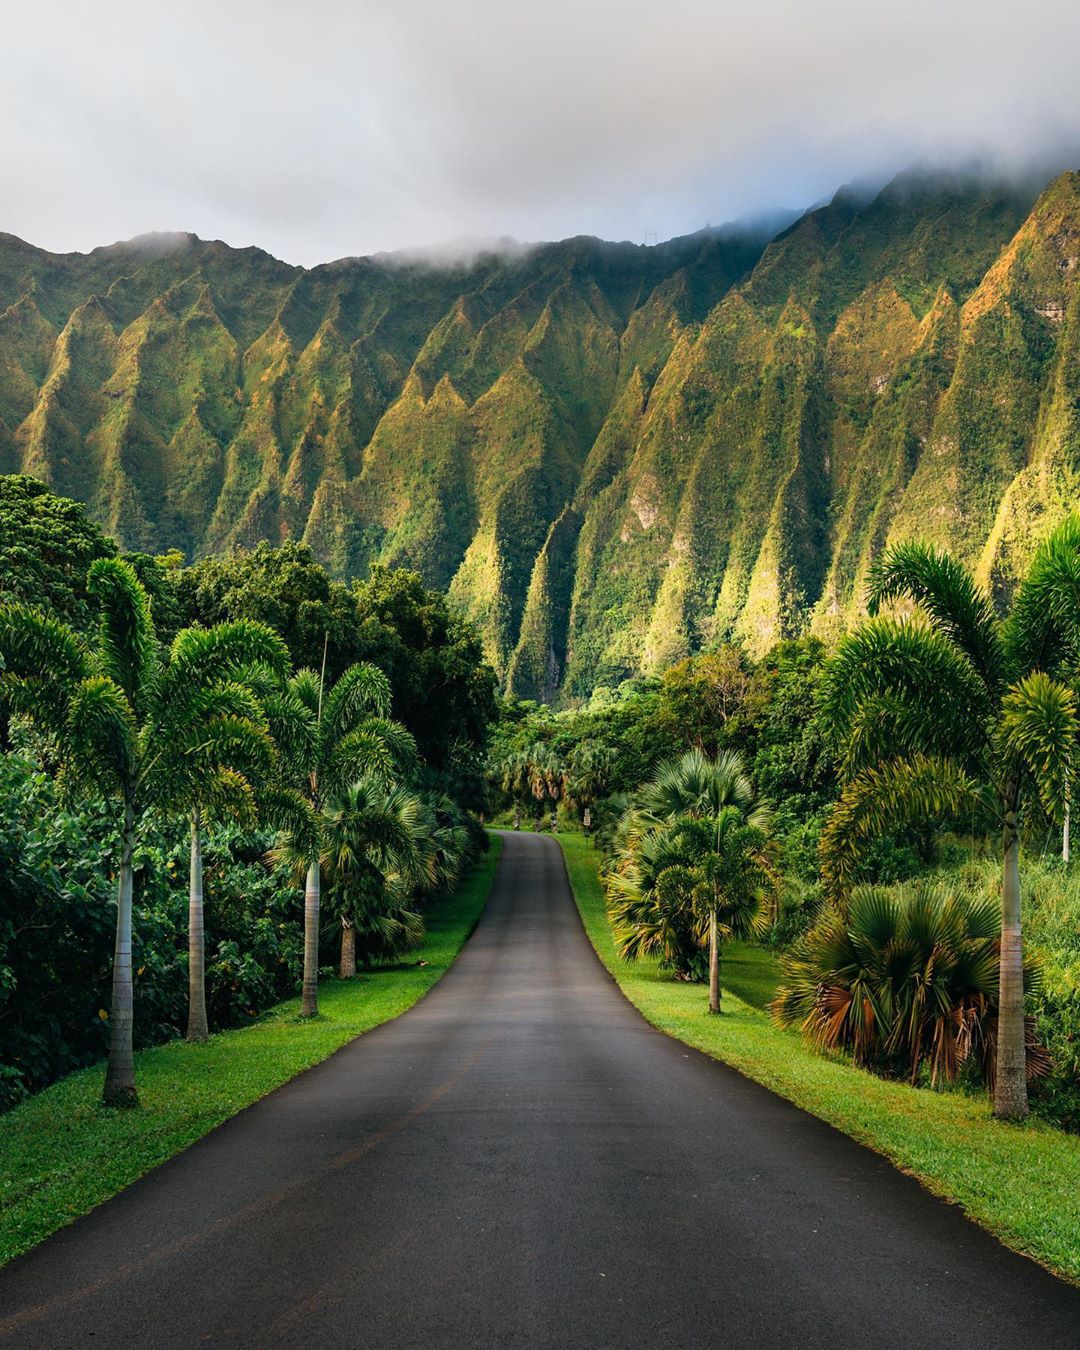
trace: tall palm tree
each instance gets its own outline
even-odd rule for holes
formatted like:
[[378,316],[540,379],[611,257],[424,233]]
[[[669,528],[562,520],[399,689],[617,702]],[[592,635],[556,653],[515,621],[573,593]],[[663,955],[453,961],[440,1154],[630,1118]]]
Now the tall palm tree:
[[[661,765],[652,780],[641,790],[639,807],[635,814],[638,829],[646,829],[653,825],[670,824],[683,816],[705,821],[713,834],[712,852],[719,856],[724,833],[732,828],[733,817],[725,813],[733,808],[742,824],[764,833],[771,816],[769,808],[757,798],[738,752],[724,751],[712,759],[697,748]],[[708,918],[710,1011],[719,1013],[720,1001],[719,968],[720,920],[717,904]]]
[[747,823],[743,810],[738,805],[727,805],[707,819],[692,819],[682,828],[696,859],[685,880],[694,910],[707,920],[709,943],[709,1012],[719,1014],[721,997],[719,959],[721,941],[736,937],[747,938],[761,933],[769,919],[767,896],[774,890],[777,880],[768,837],[761,825]]
[[[1061,820],[1069,762],[1079,732],[1074,693],[1058,676],[1074,662],[1080,619],[1080,517],[1071,517],[1040,546],[1005,621],[999,620],[989,598],[960,563],[928,544],[908,543],[889,549],[873,568],[867,600],[872,619],[842,642],[826,673],[822,711],[840,746],[844,789],[821,840],[822,869],[829,891],[843,902],[850,888],[863,841],[886,830],[950,814],[1001,829],[1002,869],[997,1055],[993,1112],[1000,1118],[1019,1119],[1027,1115],[1023,961],[1019,872],[1020,822],[1024,802],[1037,796],[1054,819]],[[916,614],[896,619],[880,615],[881,606],[897,599],[915,603]]]
[[699,918],[679,888],[661,880],[674,869],[684,871],[691,863],[682,838],[667,825],[654,824],[636,834],[633,845],[623,850],[607,878],[608,910],[618,951],[624,959],[632,960],[647,956],[659,956],[661,967],[672,969],[680,979],[698,980],[705,975],[701,967],[703,935]]
[[285,847],[292,858],[301,853],[306,861],[304,912],[304,961],[301,1016],[317,1016],[321,879],[321,853],[327,805],[361,779],[371,777],[387,783],[411,771],[417,760],[415,743],[408,730],[390,719],[390,685],[384,673],[371,663],[361,662],[347,668],[329,690],[321,674],[303,669],[289,681],[284,691],[265,700],[270,725],[285,762],[283,789],[273,804],[284,827]]
[[[0,654],[4,668],[0,686],[12,711],[29,717],[52,738],[60,764],[60,781],[63,791],[104,797],[116,802],[119,834],[116,938],[113,964],[109,1054],[103,1096],[108,1105],[137,1104],[133,1054],[132,905],[134,849],[138,830],[151,809],[171,811],[184,804],[182,795],[191,774],[225,772],[234,764],[247,765],[266,755],[266,730],[253,717],[249,691],[225,677],[206,681],[198,699],[189,697],[193,662],[205,647],[181,633],[167,654],[157,643],[148,595],[128,562],[101,558],[89,568],[87,588],[101,612],[97,639],[89,644],[56,618],[17,604],[0,608]],[[277,660],[279,647],[270,642],[264,655]]]
[[265,716],[255,693],[270,680],[272,687],[285,677],[289,652],[282,639],[265,624],[242,620],[181,632],[172,645],[171,662],[186,673],[175,694],[186,706],[186,716],[195,723],[207,697],[217,701],[232,698],[234,713],[260,730],[231,748],[229,763],[213,763],[207,755],[215,746],[205,746],[203,753],[179,760],[174,764],[175,805],[187,811],[190,829],[188,956],[189,1007],[186,1037],[190,1041],[206,1041],[209,1031],[206,1004],[205,961],[205,916],[202,855],[202,829],[209,820],[228,816],[252,825],[257,817],[256,799],[268,778],[274,748],[266,732]]

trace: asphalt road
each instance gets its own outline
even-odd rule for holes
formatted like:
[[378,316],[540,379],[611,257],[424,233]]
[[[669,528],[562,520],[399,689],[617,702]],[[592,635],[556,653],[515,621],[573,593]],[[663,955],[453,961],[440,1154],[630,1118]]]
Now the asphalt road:
[[551,838],[509,834],[486,915],[453,969],[421,1004],[273,1094],[0,1273],[0,1346],[192,1346],[507,1347],[859,1347],[1080,1347],[1080,1293],[1008,1250],[872,1153],[752,1083],[648,1027],[607,976],[588,944],[568,889],[559,848]]

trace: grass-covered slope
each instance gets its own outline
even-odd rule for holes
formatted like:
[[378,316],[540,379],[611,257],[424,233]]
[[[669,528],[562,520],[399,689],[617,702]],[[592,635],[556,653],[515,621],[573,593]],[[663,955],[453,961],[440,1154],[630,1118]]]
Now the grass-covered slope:
[[940,1196],[960,1204],[970,1216],[1015,1249],[1024,1252],[1064,1277],[1080,1284],[1080,1137],[1031,1121],[1020,1127],[992,1120],[985,1096],[914,1088],[855,1068],[841,1058],[818,1055],[796,1031],[777,1030],[764,1010],[776,974],[769,954],[738,948],[724,964],[723,1015],[709,1016],[703,987],[676,982],[652,961],[624,962],[616,953],[597,871],[597,856],[590,842],[577,834],[560,838],[572,887],[587,932],[601,960],[630,1000],[654,1026],[735,1068],[889,1158]]
[[136,1054],[140,1108],[128,1112],[101,1108],[101,1066],[74,1073],[0,1117],[0,1264],[10,1260],[114,1194],[284,1082],[316,1064],[360,1034],[407,1011],[440,979],[459,953],[480,916],[494,880],[502,840],[491,835],[491,847],[452,897],[438,901],[429,913],[421,966],[415,963],[372,971],[353,981],[328,981],[319,988],[320,1017],[309,1022],[298,1019],[299,999],[277,1006],[252,1026],[215,1035],[203,1045],[177,1040]]
[[1080,173],[1060,176],[1035,201],[1013,189],[906,174],[868,202],[844,191],[772,240],[728,227],[649,248],[579,238],[449,265],[410,259],[351,259],[305,271],[251,250],[171,235],[60,257],[0,235],[0,469],[26,471],[91,504],[96,518],[126,546],[204,554],[262,538],[303,537],[341,574],[360,574],[371,559],[418,567],[428,582],[449,589],[479,624],[490,658],[515,692],[548,699],[658,668],[716,636],[739,635],[756,651],[808,625],[828,636],[856,615],[869,563],[886,540],[918,531],[952,546],[997,588],[1008,589],[1036,539],[1074,500],[1080,432]]

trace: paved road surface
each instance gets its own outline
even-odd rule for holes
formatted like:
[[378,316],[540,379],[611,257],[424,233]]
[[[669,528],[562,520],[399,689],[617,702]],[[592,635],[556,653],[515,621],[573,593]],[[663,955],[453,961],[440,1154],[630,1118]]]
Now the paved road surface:
[[609,980],[584,937],[554,840],[511,833],[485,917],[454,968],[415,1010],[344,1048],[0,1274],[0,1347],[346,1346],[365,1347],[752,1347],[859,1347],[1080,1347],[1080,1294],[1007,1250],[870,1152],[741,1077],[648,1027]]

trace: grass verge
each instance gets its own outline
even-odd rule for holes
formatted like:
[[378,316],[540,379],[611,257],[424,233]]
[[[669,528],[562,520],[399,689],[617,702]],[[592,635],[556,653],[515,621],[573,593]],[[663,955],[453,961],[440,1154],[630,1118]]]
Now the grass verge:
[[1009,1246],[1028,1255],[1069,1280],[1080,1284],[1080,1138],[1035,1121],[1018,1127],[993,1121],[985,1097],[915,1088],[877,1078],[838,1057],[826,1057],[812,1050],[797,1032],[777,1029],[764,1011],[734,993],[742,985],[745,998],[762,1002],[771,954],[762,952],[747,967],[745,950],[724,961],[728,980],[721,1017],[708,1016],[704,989],[672,980],[651,961],[627,963],[616,953],[597,872],[597,856],[590,842],[579,835],[560,835],[570,881],[587,932],[601,959],[625,994],[653,1026],[730,1065],[880,1153],[941,1196],[956,1203]]
[[298,998],[276,1006],[251,1026],[214,1035],[204,1046],[175,1041],[139,1052],[135,1058],[141,1108],[127,1112],[100,1107],[102,1067],[76,1072],[0,1117],[0,1265],[24,1252],[299,1073],[320,1062],[350,1040],[408,1010],[437,982],[456,958],[479,918],[493,882],[502,840],[491,835],[491,846],[456,893],[431,907],[422,957],[428,964],[381,969],[350,982],[328,981],[320,987],[320,1018],[300,1022]]

